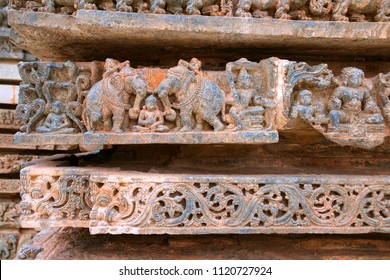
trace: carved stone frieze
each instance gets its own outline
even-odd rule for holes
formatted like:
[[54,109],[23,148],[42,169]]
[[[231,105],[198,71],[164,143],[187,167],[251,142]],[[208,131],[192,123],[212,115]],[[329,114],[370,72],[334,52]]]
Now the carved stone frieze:
[[[380,74],[370,79],[365,78],[364,72],[358,68],[352,67],[342,68],[340,76],[334,76],[332,72],[327,69],[326,65],[318,65],[316,70],[308,75],[301,75],[301,67],[289,67],[287,76],[288,86],[288,94],[285,96],[286,104],[291,104],[290,111],[290,121],[298,118],[304,120],[311,125],[328,139],[341,145],[347,145],[370,149],[383,143],[386,136],[384,116],[386,116],[386,90],[388,86],[386,78],[389,74]],[[288,100],[292,96],[292,100]]]
[[325,63],[311,66],[304,62],[297,62],[272,58],[251,62],[244,58],[226,64],[226,71],[207,71],[202,69],[202,62],[194,57],[189,61],[179,60],[176,66],[166,69],[148,67],[133,69],[129,61],[121,62],[110,58],[103,63],[96,62],[80,64],[71,62],[61,63],[28,62],[20,64],[19,69],[23,82],[20,87],[19,98],[20,102],[16,111],[24,123],[14,141],[19,144],[84,144],[88,145],[166,143],[198,144],[225,143],[278,143],[278,130],[298,129],[297,120],[308,123],[328,139],[339,144],[371,149],[383,143],[386,135],[385,127],[389,109],[388,92],[388,74],[380,74],[372,78],[366,78],[362,70],[352,67],[343,68],[340,76],[335,76]]
[[0,109],[0,128],[3,129],[18,129],[21,127],[22,123],[20,119],[20,118],[17,117],[15,112],[14,110],[4,109]]
[[30,155],[14,155],[10,154],[8,155],[0,155],[0,174],[10,173],[14,173],[19,172],[23,164],[24,164],[29,161],[39,158],[38,156]]
[[21,212],[21,210],[18,202],[13,202],[7,201],[5,202],[0,202],[0,228],[10,228],[8,227],[16,228],[20,227],[19,223],[19,219]]
[[51,0],[42,2],[37,0],[30,1],[18,0],[12,0],[11,8],[21,10],[55,13],[72,14],[79,10],[98,10],[128,12],[164,14],[168,13],[173,14],[203,15],[214,16],[228,16],[264,18],[288,19],[309,20],[314,19],[344,21],[363,21],[367,20],[376,21],[389,21],[389,4],[387,0],[365,0],[361,1],[355,0],[242,0],[238,1],[226,0],[211,0],[207,1],[189,0],[174,1],[170,0],[165,1],[157,0],[143,1],[145,0],[136,0],[132,1],[128,0],[105,0],[101,1],[89,0],[69,0],[65,1]]
[[56,163],[42,162],[38,165],[28,167],[22,170],[22,227],[88,227],[93,234],[102,233],[120,234],[125,233],[138,233],[142,234],[161,233],[179,234],[198,233],[345,233],[390,232],[390,177],[382,175],[377,176],[355,175],[243,175],[239,174],[221,175],[182,174],[178,173],[162,174],[125,171],[119,171],[89,167],[55,167]]
[[89,218],[89,213],[92,207],[90,195],[91,190],[89,186],[90,182],[88,175],[84,176],[76,175],[66,175],[58,176],[44,175],[31,177],[21,173],[21,195],[22,199],[20,206],[23,217],[22,218],[24,225],[31,224],[40,224],[40,222],[50,221],[51,226],[54,224],[80,227],[86,226]]
[[0,179],[0,193],[19,193],[20,191],[20,180],[18,179]]
[[12,259],[15,257],[18,244],[19,237],[19,233],[0,233],[0,259],[4,260],[8,259]]

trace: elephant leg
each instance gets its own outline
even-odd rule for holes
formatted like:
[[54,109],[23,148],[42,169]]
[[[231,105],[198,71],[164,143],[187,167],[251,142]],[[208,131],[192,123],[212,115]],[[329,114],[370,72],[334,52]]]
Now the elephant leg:
[[133,107],[129,110],[129,115],[131,119],[137,119],[139,115],[141,104],[142,101],[146,96],[147,95],[146,86],[144,87],[140,87],[137,89],[135,89],[136,95],[136,96]]
[[200,114],[196,114],[195,116],[196,124],[195,130],[201,131],[203,129],[203,125],[204,121]]
[[106,131],[110,131],[112,127],[112,123],[111,118],[112,114],[110,110],[108,108],[104,108],[102,109],[103,121],[103,130]]
[[113,126],[112,131],[116,133],[121,133],[123,132],[122,127],[124,119],[125,110],[121,108],[115,108],[113,111]]
[[181,114],[180,112],[182,126],[184,126],[179,130],[182,132],[186,132],[191,130],[191,120],[192,110],[189,110],[189,108],[181,108]]
[[217,116],[213,115],[207,115],[209,116],[205,116],[204,119],[206,121],[214,128],[214,131],[221,131],[225,129],[225,127],[222,123]]

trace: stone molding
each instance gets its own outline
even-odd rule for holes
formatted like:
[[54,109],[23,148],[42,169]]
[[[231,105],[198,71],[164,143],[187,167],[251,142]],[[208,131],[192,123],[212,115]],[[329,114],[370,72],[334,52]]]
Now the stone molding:
[[28,62],[18,64],[22,82],[19,93],[19,104],[15,110],[24,123],[15,137],[15,144],[89,145],[170,143],[175,144],[208,144],[231,143],[263,144],[279,142],[278,131],[300,130],[303,124],[335,143],[368,149],[381,145],[388,135],[386,131],[390,117],[390,73],[382,73],[367,79],[363,71],[354,67],[344,67],[338,77],[324,64],[311,66],[304,62],[282,60],[274,57],[256,62],[251,62],[244,58],[226,64],[226,71],[203,71],[199,60],[194,57],[191,61],[179,60],[178,65],[167,70],[153,67],[132,68],[129,61],[121,62],[110,58],[103,62],[79,63]]
[[351,233],[390,232],[389,200],[390,194],[390,177],[382,175],[375,176],[355,175],[267,175],[235,175],[159,174],[115,170],[87,167],[65,167],[62,161],[50,162],[42,160],[36,165],[25,168],[21,171],[22,197],[21,207],[22,211],[21,223],[23,227],[88,227],[92,234],[104,233],[117,234],[127,233],[138,234],[164,234],[253,233]]

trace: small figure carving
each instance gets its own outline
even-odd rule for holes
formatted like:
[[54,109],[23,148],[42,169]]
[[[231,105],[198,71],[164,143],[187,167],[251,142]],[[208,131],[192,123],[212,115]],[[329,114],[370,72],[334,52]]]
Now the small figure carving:
[[165,132],[170,129],[164,125],[164,117],[163,112],[160,111],[157,104],[157,99],[152,95],[145,100],[145,105],[141,111],[139,117],[138,121],[138,125],[134,125],[132,128],[133,131],[140,132]]
[[335,0],[335,5],[333,11],[333,20],[338,21],[358,21],[362,22],[367,21],[365,16],[370,16],[374,15],[374,20],[379,22],[382,21],[390,21],[390,1],[386,0]]
[[[169,69],[166,78],[162,81],[158,87],[158,95],[164,106],[164,116],[172,118],[175,114],[171,108],[172,107],[180,110],[181,123],[182,127],[180,131],[188,131],[192,130],[191,119],[193,113],[195,116],[197,130],[202,130],[204,121],[208,122],[214,129],[214,131],[220,131],[225,128],[218,116],[221,112],[223,121],[225,118],[224,112],[225,102],[225,94],[215,83],[203,77],[201,73],[201,63],[198,59],[194,58],[189,62],[180,59],[178,66]],[[179,103],[171,104],[168,97],[174,93]]]
[[364,85],[364,72],[358,68],[350,67],[342,69],[341,78],[341,85],[335,89],[329,102],[329,106],[331,109],[329,114],[330,120],[330,124],[328,128],[328,132],[335,132],[339,131],[340,123],[359,123],[362,121],[366,124],[379,124],[383,123],[383,118],[380,113],[380,110],[375,101],[370,94],[368,90]]
[[10,259],[15,253],[17,245],[17,241],[18,241],[17,235],[13,234],[6,234],[0,236],[0,258],[3,259]]
[[[260,99],[257,95],[257,91],[254,86],[254,82],[252,78],[245,67],[242,67],[239,72],[235,86],[232,86],[233,94],[233,105],[229,111],[229,115],[228,122],[232,123],[226,128],[230,129],[233,128],[233,131],[242,130],[245,128],[247,129],[253,127],[261,128],[264,121],[264,108],[260,104]],[[228,71],[232,71],[231,70],[228,64],[227,68],[227,74],[229,77],[231,75]],[[239,67],[238,64],[234,66]]]
[[380,91],[380,97],[382,105],[383,114],[386,120],[386,122],[390,124],[390,72],[386,74],[380,73],[377,77],[378,83],[378,87]]
[[310,122],[314,121],[314,113],[315,111],[312,105],[312,92],[308,90],[303,90],[298,93],[296,101],[291,110],[290,117],[295,118],[300,117],[309,121]]
[[71,133],[75,133],[78,131],[72,127],[72,123],[68,117],[65,113],[65,108],[64,104],[60,101],[54,101],[51,105],[51,109],[43,125],[38,127],[36,131],[40,133],[64,133],[62,134]]

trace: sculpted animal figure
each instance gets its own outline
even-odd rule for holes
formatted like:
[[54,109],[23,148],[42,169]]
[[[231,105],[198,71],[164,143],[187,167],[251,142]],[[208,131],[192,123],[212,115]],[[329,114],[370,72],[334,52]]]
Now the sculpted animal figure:
[[390,21],[390,0],[335,0],[335,6],[333,10],[333,20],[338,21],[365,21],[366,15],[374,15],[374,20],[379,22],[382,21]]
[[[171,107],[173,107],[180,110],[181,124],[182,126],[181,131],[189,131],[192,129],[191,124],[191,119],[193,113],[195,116],[197,130],[202,130],[204,121],[211,125],[215,131],[223,130],[224,126],[217,115],[221,112],[223,121],[225,118],[225,94],[215,83],[201,76],[200,71],[201,62],[194,57],[189,63],[181,59],[176,67],[170,68],[165,79],[158,85],[158,95],[163,104],[166,118],[173,115]],[[172,105],[169,100],[170,94],[175,94],[178,103]]]
[[298,19],[302,20],[311,19],[306,15],[305,6],[309,2],[309,9],[312,14],[316,16],[322,16],[330,13],[332,9],[333,5],[332,0],[240,0],[237,7],[236,16],[246,17],[267,18],[271,18],[270,14],[275,13],[275,18],[280,19]]
[[[85,109],[83,113],[83,120],[89,132],[96,130],[100,122],[103,121],[103,129],[106,131],[112,131],[117,133],[121,133],[126,111],[128,109],[130,118],[137,119],[140,111],[140,104],[147,94],[147,87],[145,81],[140,78],[135,69],[131,68],[129,61],[122,63],[113,59],[107,59],[105,63],[105,72],[103,75],[103,79],[94,85],[89,92],[85,100]],[[128,104],[129,96],[132,92],[136,95],[133,107]]]
[[228,0],[188,0],[188,5],[186,9],[186,13],[192,15],[199,15],[222,16],[224,15],[231,16],[232,10],[232,2]]

